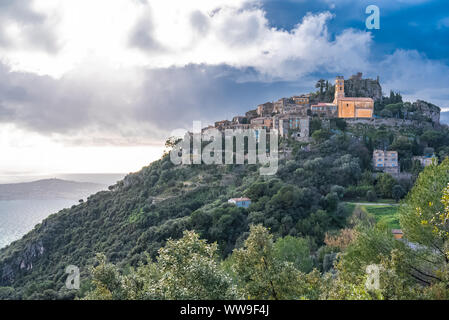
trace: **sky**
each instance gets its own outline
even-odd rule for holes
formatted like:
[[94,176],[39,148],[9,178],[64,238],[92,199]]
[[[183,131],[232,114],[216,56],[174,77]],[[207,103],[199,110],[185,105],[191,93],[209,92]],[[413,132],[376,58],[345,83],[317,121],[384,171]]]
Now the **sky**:
[[[385,94],[392,90],[400,92],[406,100],[423,99],[449,111],[449,4],[442,0],[382,0],[378,1],[320,0],[97,0],[64,1],[60,0],[0,0],[0,177],[29,174],[127,172],[135,171],[161,156],[165,139],[176,129],[190,129],[193,121],[202,121],[205,126],[215,121],[241,114],[261,103],[314,90],[316,79],[323,78],[331,80],[337,75],[349,76],[359,71],[369,78],[379,77]],[[380,10],[380,30],[367,30],[365,21],[369,15],[365,12],[368,5],[377,5]]]

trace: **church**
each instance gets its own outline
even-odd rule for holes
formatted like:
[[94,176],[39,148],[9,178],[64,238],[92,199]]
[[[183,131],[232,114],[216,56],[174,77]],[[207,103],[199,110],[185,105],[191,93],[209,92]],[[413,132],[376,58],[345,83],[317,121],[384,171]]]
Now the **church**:
[[340,76],[337,76],[335,82],[335,97],[333,103],[337,106],[338,118],[372,118],[374,109],[374,99],[367,97],[345,97],[344,84],[344,77]]

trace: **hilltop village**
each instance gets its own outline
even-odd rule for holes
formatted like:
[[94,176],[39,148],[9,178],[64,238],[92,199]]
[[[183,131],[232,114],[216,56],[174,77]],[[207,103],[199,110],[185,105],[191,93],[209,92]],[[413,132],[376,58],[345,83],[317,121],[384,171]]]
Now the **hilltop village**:
[[[281,99],[274,102],[267,102],[259,105],[254,110],[250,110],[243,115],[234,116],[231,121],[227,120],[216,121],[214,125],[203,129],[215,128],[221,131],[228,129],[235,130],[242,129],[265,130],[269,131],[274,130],[283,138],[291,138],[301,142],[306,142],[310,140],[311,132],[310,128],[312,120],[317,118],[326,123],[333,119],[343,119],[348,126],[355,126],[359,124],[368,124],[377,128],[384,126],[412,125],[420,122],[425,125],[439,126],[440,109],[433,105],[419,100],[409,106],[408,111],[395,114],[387,109],[375,115],[375,104],[382,104],[383,99],[382,90],[379,79],[364,79],[360,72],[346,80],[341,76],[335,77],[335,85],[331,85],[326,81],[322,79],[318,81],[316,86],[319,90],[315,93],[303,94]],[[397,150],[374,150],[372,157],[374,171],[382,171],[395,175],[400,174],[400,166]],[[435,155],[427,150],[424,155],[412,157],[424,166],[431,164]],[[393,97],[390,102],[394,100],[396,94],[392,93]]]
[[[282,98],[275,102],[268,102],[258,105],[256,109],[246,112],[245,116],[237,116],[233,117],[232,121],[226,120],[215,122],[214,127],[220,130],[231,129],[256,129],[276,130],[281,137],[287,137],[290,132],[294,132],[294,138],[299,141],[307,141],[309,137],[309,133],[310,121],[312,117],[319,117],[323,119],[341,118],[348,119],[372,119],[374,111],[374,99],[379,99],[382,97],[381,88],[377,80],[366,79],[362,79],[362,74],[358,73],[349,79],[352,88],[354,81],[365,82],[365,87],[368,87],[367,83],[374,83],[378,84],[377,90],[372,93],[372,97],[349,97],[345,95],[345,81],[343,76],[337,76],[335,80],[335,86],[331,88],[334,92],[333,102],[328,102],[319,100],[323,95],[317,97],[312,94],[303,94],[287,98]],[[323,79],[318,82],[321,94],[323,91]],[[329,90],[329,84],[325,85]]]

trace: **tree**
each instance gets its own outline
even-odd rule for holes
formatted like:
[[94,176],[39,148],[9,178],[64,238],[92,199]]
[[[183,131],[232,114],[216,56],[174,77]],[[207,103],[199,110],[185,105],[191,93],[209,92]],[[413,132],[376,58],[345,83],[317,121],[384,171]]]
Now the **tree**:
[[319,88],[320,96],[321,99],[323,97],[323,93],[324,89],[326,86],[326,80],[322,79],[318,80],[315,86],[317,88]]
[[321,122],[320,118],[315,117],[314,116],[310,122],[310,134],[312,134],[316,131],[320,130],[322,127],[322,120]]
[[230,277],[221,268],[216,244],[207,244],[205,240],[200,240],[198,234],[191,231],[185,231],[183,237],[178,240],[168,240],[166,246],[159,251],[156,264],[148,257],[148,263],[130,271],[128,275],[121,275],[116,267],[106,262],[104,255],[99,256],[99,265],[92,270],[94,289],[87,295],[86,299],[154,299],[177,300],[206,300],[210,299],[221,300],[234,299],[238,298]]
[[449,158],[443,161],[440,165],[431,165],[426,167],[420,174],[415,185],[409,193],[399,211],[400,222],[403,231],[409,240],[427,246],[432,247],[442,254],[444,253],[444,246],[446,239],[438,234],[433,232],[433,227],[429,223],[437,212],[444,212],[444,205],[441,201],[444,190],[449,182]]
[[335,127],[337,129],[343,131],[345,131],[347,127],[347,123],[345,119],[339,118],[335,118],[337,119],[332,119],[331,122]]
[[164,299],[175,300],[187,299],[202,300],[212,299],[219,300],[237,298],[230,279],[220,267],[217,244],[207,244],[205,240],[200,240],[199,235],[191,231],[185,231],[183,237],[178,240],[169,240],[164,248],[159,249],[159,255],[157,259],[157,268],[162,276],[155,286],[161,293]]
[[366,194],[367,200],[371,202],[373,202],[377,201],[377,195],[375,191],[373,190],[368,190]]
[[164,156],[168,155],[171,150],[183,139],[175,137],[174,137],[170,137],[165,141],[165,145]]
[[447,138],[448,138],[443,132],[435,130],[426,130],[423,135],[420,137],[421,141],[427,144],[427,146],[437,149],[444,145],[447,145]]
[[445,159],[439,166],[434,164],[427,167],[424,170],[419,176],[415,185],[409,193],[399,211],[401,225],[405,237],[421,246],[422,253],[420,255],[425,257],[414,269],[418,272],[421,281],[429,285],[441,286],[445,287],[445,295],[448,296],[449,274],[449,250],[447,221],[449,200],[447,195],[448,191],[447,187],[449,183],[449,159]]
[[398,151],[399,158],[410,157],[413,153],[413,140],[411,140],[407,137],[403,136],[396,136],[392,144],[390,145],[389,149],[392,150]]
[[[447,241],[449,238],[449,182],[448,185],[443,191],[443,195],[441,201],[443,206],[442,210],[434,213],[430,220],[423,220],[422,223],[425,224],[430,224],[433,228],[433,233],[438,236],[444,241]],[[445,255],[449,258],[449,249],[445,247]]]
[[250,299],[298,299],[301,294],[301,273],[294,267],[292,263],[282,261],[277,258],[272,236],[267,229],[260,225],[255,226],[251,226],[250,234],[244,245],[244,248],[235,250],[232,256],[233,263],[232,268],[233,273],[238,275],[238,286],[240,291],[246,297]]
[[396,184],[396,180],[389,174],[385,173],[383,173],[378,176],[376,186],[375,186],[378,193],[382,196],[386,198],[391,198],[392,196],[392,189],[395,184]]
[[91,268],[90,272],[92,276],[92,282],[94,286],[94,289],[86,295],[85,300],[124,300],[129,299],[132,295],[128,289],[123,286],[124,278],[119,272],[116,266],[107,262],[104,254],[97,254],[98,266]]
[[308,273],[313,270],[313,262],[311,256],[311,252],[310,244],[309,240],[303,238],[299,238],[290,236],[286,236],[277,240],[274,245],[275,257],[280,261],[284,261],[292,263],[298,270]]
[[329,130],[324,129],[320,129],[313,132],[312,137],[315,141],[319,143],[324,141],[328,139],[329,138],[331,134]]
[[391,118],[393,117],[393,113],[389,110],[388,109],[384,109],[380,112],[380,116],[383,118]]
[[14,300],[18,298],[16,294],[15,289],[11,287],[0,287],[0,300]]
[[336,193],[338,195],[339,199],[343,199],[345,191],[345,188],[341,186],[337,185],[335,185],[331,187],[330,192],[332,193]]
[[353,229],[346,228],[341,230],[340,230],[338,234],[333,235],[329,233],[326,233],[325,239],[324,241],[326,244],[328,246],[337,248],[341,250],[345,250],[354,240],[355,239],[357,234],[355,230]]
[[400,185],[394,185],[392,189],[392,196],[396,201],[397,202],[404,196],[406,192],[402,186]]

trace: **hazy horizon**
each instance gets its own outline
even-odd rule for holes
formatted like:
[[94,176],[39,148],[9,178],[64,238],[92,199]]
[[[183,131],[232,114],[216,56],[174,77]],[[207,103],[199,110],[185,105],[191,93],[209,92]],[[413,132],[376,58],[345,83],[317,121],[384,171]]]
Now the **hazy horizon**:
[[53,174],[47,174],[35,175],[31,174],[13,175],[0,175],[0,184],[26,183],[40,180],[53,179],[59,179],[68,181],[83,182],[88,182],[106,185],[110,185],[123,178],[127,173],[57,173]]

